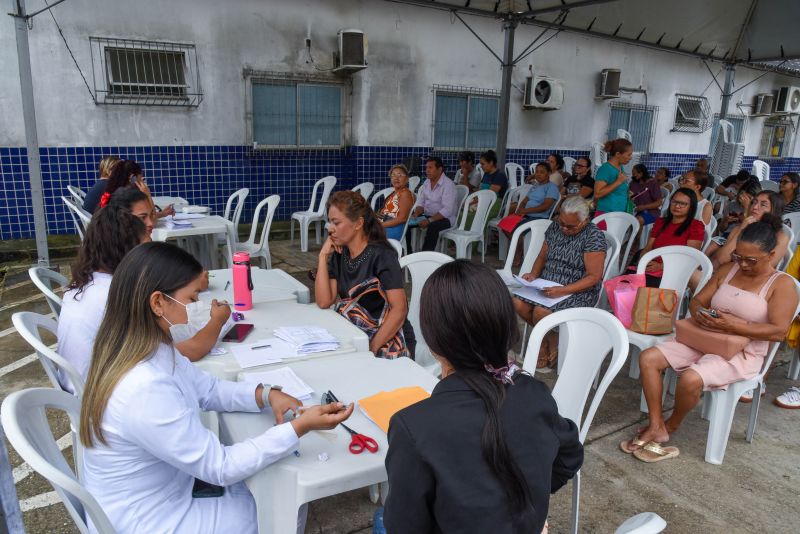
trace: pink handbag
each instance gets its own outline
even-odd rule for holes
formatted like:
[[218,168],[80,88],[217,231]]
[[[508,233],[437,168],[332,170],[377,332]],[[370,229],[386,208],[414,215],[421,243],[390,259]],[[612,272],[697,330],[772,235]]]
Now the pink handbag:
[[632,274],[630,275],[622,275],[611,279],[605,282],[604,286],[612,312],[618,318],[625,328],[629,328],[632,322],[632,312],[636,298],[637,290],[641,287],[646,287],[646,279],[644,274]]

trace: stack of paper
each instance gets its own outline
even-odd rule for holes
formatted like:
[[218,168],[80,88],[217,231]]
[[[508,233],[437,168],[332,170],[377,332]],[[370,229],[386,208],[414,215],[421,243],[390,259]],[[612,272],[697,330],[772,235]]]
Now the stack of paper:
[[541,289],[549,287],[564,287],[557,283],[540,278],[528,281],[521,277],[515,275],[514,280],[524,287],[514,291],[514,294],[547,307],[551,307],[569,297],[569,295],[560,297],[552,298],[545,296]]
[[176,213],[173,217],[173,221],[187,221],[191,219],[201,219],[205,217],[205,214],[197,213]]
[[306,400],[310,399],[314,391],[311,387],[298,377],[290,367],[283,367],[278,369],[263,372],[247,373],[245,376],[247,380],[259,382],[266,384],[282,386],[282,391],[300,400]]
[[302,355],[333,350],[337,350],[340,344],[337,339],[324,328],[312,326],[293,326],[291,327],[280,327],[274,330],[274,335],[278,338],[284,341],[294,348],[297,355]]
[[372,396],[359,400],[358,403],[360,409],[365,415],[369,419],[382,429],[384,432],[388,433],[389,421],[394,414],[403,409],[422,400],[429,398],[430,394],[425,390],[418,386],[400,388],[389,392],[382,391]]
[[182,213],[187,214],[204,214],[210,211],[210,207],[192,205],[188,205],[181,208]]
[[162,219],[166,227],[170,229],[190,228],[193,226],[191,222],[187,220],[176,219],[176,216],[167,216]]

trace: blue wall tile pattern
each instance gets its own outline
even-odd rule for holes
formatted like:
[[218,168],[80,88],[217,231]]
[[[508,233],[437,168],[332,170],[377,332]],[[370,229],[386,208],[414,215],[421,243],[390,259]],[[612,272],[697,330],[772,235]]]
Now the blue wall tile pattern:
[[[135,147],[106,146],[102,147],[40,147],[45,208],[48,232],[53,234],[76,233],[72,221],[60,197],[69,195],[66,186],[72,184],[86,190],[95,183],[99,159],[108,155],[137,160],[143,167],[145,176],[154,195],[182,196],[193,204],[210,206],[214,213],[222,214],[228,195],[245,186],[250,189],[241,221],[249,222],[257,203],[270,194],[279,194],[282,198],[275,218],[287,221],[292,212],[307,209],[314,182],[323,176],[333,175],[338,178],[337,190],[348,189],[363,181],[372,181],[378,190],[389,186],[388,169],[405,158],[415,156],[423,158],[432,153],[443,159],[449,176],[453,177],[458,165],[456,152],[433,152],[429,147],[356,146],[343,149],[255,151],[246,146],[165,146]],[[34,232],[27,154],[26,148],[0,147],[0,239],[31,238]],[[675,175],[692,167],[698,155],[657,153],[648,155],[641,160],[652,169],[667,165]],[[544,160],[551,151],[546,149],[509,149],[507,159],[521,164],[527,169],[531,162]],[[778,179],[782,173],[800,168],[800,157],[769,161],[772,180]],[[587,155],[587,151],[559,151],[564,156],[577,157]],[[744,168],[750,168],[755,157],[749,156],[744,158]]]

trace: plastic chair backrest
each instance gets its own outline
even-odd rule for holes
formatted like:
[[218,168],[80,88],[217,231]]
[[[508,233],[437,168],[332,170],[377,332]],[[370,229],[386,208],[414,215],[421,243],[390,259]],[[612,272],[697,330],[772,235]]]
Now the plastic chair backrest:
[[764,180],[759,181],[762,191],[766,191],[779,192],[779,183],[768,179]]
[[420,300],[422,289],[429,276],[439,267],[455,260],[451,257],[441,253],[430,251],[424,251],[410,254],[399,258],[400,268],[408,268],[411,278],[411,293],[407,317],[414,330],[418,343],[421,341],[427,345],[424,341],[420,324],[419,316],[420,306]]
[[769,180],[770,174],[770,166],[765,162],[761,160],[754,160],[752,166],[751,173],[757,177],[761,181]]
[[621,245],[618,239],[611,233],[607,231],[602,231],[606,240],[607,246],[605,260],[604,258],[603,282],[607,281],[615,272],[619,260],[619,256],[621,249]]
[[590,159],[592,167],[593,176],[601,165],[607,161],[607,154],[604,149],[604,143],[593,143],[590,150]]
[[402,257],[403,255],[403,249],[401,244],[400,241],[393,239],[387,239],[388,243],[394,248],[398,255],[398,259]]
[[[406,246],[406,234],[409,229],[408,220],[403,228],[402,234],[401,234],[399,242],[400,242],[401,246]],[[411,218],[414,212],[418,206],[418,197],[415,197],[415,200],[409,212],[409,218]]]
[[782,216],[784,223],[790,227],[796,235],[800,235],[800,212],[791,212],[793,213],[783,214]]
[[[538,219],[521,224],[515,229],[510,242],[509,251],[515,251],[520,238],[525,239],[523,260],[519,268],[518,273],[527,273],[531,271],[534,263],[544,243],[544,239],[545,233],[552,222],[548,219]],[[503,270],[513,274],[512,268],[514,259],[514,253],[509,253],[506,258]]]
[[[767,355],[764,359],[764,362],[757,378],[761,380],[771,367],[771,364],[780,346],[784,340],[774,341],[770,342]],[[797,295],[799,300],[793,317],[800,315],[800,281],[793,278]]]
[[[240,219],[243,209],[245,200],[249,193],[249,188],[241,188],[230,195],[226,203],[223,217],[233,223],[234,227],[238,229]],[[236,203],[234,208],[234,202]]]
[[[18,312],[12,315],[12,323],[22,338],[26,340],[34,349],[44,369],[54,388],[81,397],[84,389],[84,380],[74,366],[41,340],[40,330],[44,330],[57,337],[57,322],[49,317],[32,312]],[[72,385],[74,392],[69,391],[69,388],[62,385],[59,375],[60,369],[62,376],[66,375]]]
[[[113,534],[115,531],[107,516],[95,499],[79,481],[79,477],[73,472],[60,450],[48,424],[47,409],[55,409],[65,412],[69,418],[73,429],[79,428],[80,400],[65,392],[47,388],[32,388],[14,392],[6,397],[0,409],[0,420],[10,443],[27,464],[50,482],[60,497],[73,520],[81,532],[88,532],[87,515],[99,534]],[[74,454],[76,458],[82,458],[82,450],[75,450]],[[80,441],[75,440],[74,448],[81,449]]]
[[[539,349],[546,333],[559,326],[559,337],[566,337],[565,341],[559,340],[559,359],[560,373],[552,392],[561,416],[574,421],[579,429],[579,438],[583,443],[605,392],[626,361],[629,347],[627,333],[618,319],[608,312],[595,308],[572,308],[555,312],[541,319],[533,328],[527,348],[523,368],[533,375]],[[612,355],[609,364],[598,385],[585,417],[584,410],[594,382],[609,351]]]
[[[91,221],[91,215],[85,211],[73,200],[66,197],[62,196],[62,200],[66,205],[71,214],[73,214],[73,221],[76,223],[76,227],[82,240],[86,229]],[[78,226],[78,220],[81,226]],[[80,230],[82,225],[82,231]]]
[[564,198],[559,192],[559,197],[551,206],[548,212],[547,217],[547,218],[552,219],[551,220],[555,218],[557,211],[560,206],[561,202],[562,202]]
[[701,196],[709,201],[713,201],[713,197],[714,197],[716,193],[715,192],[711,187],[707,187],[702,191]]
[[462,203],[461,216],[459,226],[459,230],[467,230],[466,227],[470,206],[473,200],[477,200],[477,205],[475,209],[470,231],[482,232],[485,226],[488,213],[497,197],[495,192],[490,190],[482,190],[469,194]]
[[369,201],[370,197],[375,189],[375,185],[371,182],[363,182],[352,188],[352,191],[360,193],[366,201]]
[[508,179],[508,189],[517,187],[524,182],[525,175],[524,168],[520,165],[516,163],[505,163],[505,173]]
[[[606,230],[614,235],[618,240],[623,248],[620,254],[620,258],[621,262],[625,262],[629,256],[632,246],[640,227],[640,223],[633,215],[623,212],[609,212],[596,217],[591,221],[596,225],[604,221],[606,224]],[[625,267],[621,264],[619,270]]]
[[567,173],[571,175],[572,173],[573,167],[576,162],[576,159],[571,157],[566,156],[568,157],[563,157],[564,163],[564,168],[563,170]]
[[416,194],[417,190],[421,183],[421,179],[420,177],[415,175],[410,177],[408,186],[411,191]]
[[[326,205],[331,193],[337,182],[337,178],[334,176],[326,176],[315,183],[312,191],[312,195],[308,211],[316,214],[318,216],[325,217]],[[323,185],[323,190],[319,199],[319,204],[317,204],[317,196],[320,185]]]
[[58,287],[66,287],[69,283],[68,279],[59,273],[43,267],[31,267],[28,271],[30,277],[35,286],[43,293],[50,308],[56,318],[59,316],[62,304],[62,298],[55,293],[54,289]]
[[[280,195],[271,195],[262,200],[256,207],[249,237],[245,244],[252,246],[256,246],[261,250],[267,240],[273,219],[277,208],[280,202]],[[258,227],[260,214],[264,206],[267,206],[265,217],[258,243],[255,242],[256,233]]]
[[458,184],[460,185],[455,185],[456,189],[456,193],[455,197],[456,205],[456,214],[461,213],[465,200],[469,194],[469,190],[467,186]]
[[701,278],[698,283],[698,288],[703,287],[711,277],[713,269],[710,259],[701,251],[687,246],[668,246],[652,250],[641,257],[637,266],[637,274],[644,274],[647,263],[661,256],[663,264],[663,273],[659,287],[673,289],[677,292],[678,300],[678,309],[680,309],[688,282],[690,278],[699,267],[702,271]]
[[86,192],[76,186],[68,185],[67,188],[69,192],[78,204],[82,205],[86,195]]
[[712,217],[709,224],[705,225],[704,232],[704,239],[701,246],[700,250],[704,252],[709,245],[716,229],[718,224],[717,219]]
[[373,210],[377,213],[381,209],[385,203],[385,199],[394,191],[394,187],[388,187],[378,191],[373,195],[371,199],[370,204]]

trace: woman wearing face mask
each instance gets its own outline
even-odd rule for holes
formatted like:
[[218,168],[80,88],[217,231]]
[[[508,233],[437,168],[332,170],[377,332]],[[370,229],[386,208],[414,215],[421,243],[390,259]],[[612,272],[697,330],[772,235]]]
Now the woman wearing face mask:
[[[105,310],[112,277],[117,267],[127,253],[142,242],[150,241],[144,224],[126,210],[109,207],[98,210],[88,227],[76,261],[71,268],[72,279],[64,296],[57,329],[58,353],[73,365],[84,381],[88,373],[92,347]],[[66,374],[60,374],[59,379],[65,390],[75,393],[75,387],[70,381]]]
[[334,193],[328,202],[329,236],[320,251],[315,286],[315,299],[319,307],[325,309],[336,304],[336,310],[368,334],[370,338],[369,350],[379,357],[392,358],[403,356],[413,356],[414,333],[407,319],[408,304],[404,288],[403,278],[396,251],[387,243],[383,228],[373,211],[361,195],[348,190]]
[[[84,448],[84,483],[120,534],[147,532],[168,532],[255,533],[257,529],[255,502],[242,481],[295,450],[300,437],[311,430],[330,429],[348,418],[354,407],[345,408],[341,403],[300,409],[301,402],[271,386],[252,382],[221,381],[201,371],[174,350],[169,327],[188,321],[184,305],[196,300],[201,287],[202,267],[190,254],[168,243],[154,242],[136,247],[120,264],[111,283],[106,313],[97,335],[81,407],[80,438]],[[200,422],[200,410],[258,412],[270,407],[278,424],[265,433],[241,443],[226,446]],[[195,479],[225,488],[221,498],[192,498]],[[284,423],[284,414],[288,411],[302,412],[293,421]]]

